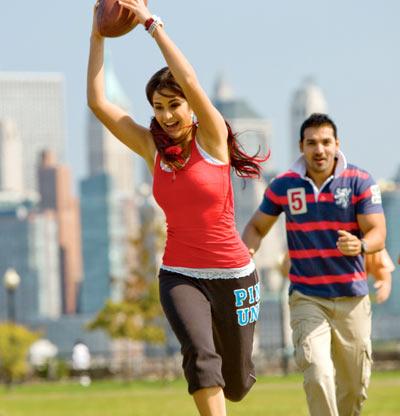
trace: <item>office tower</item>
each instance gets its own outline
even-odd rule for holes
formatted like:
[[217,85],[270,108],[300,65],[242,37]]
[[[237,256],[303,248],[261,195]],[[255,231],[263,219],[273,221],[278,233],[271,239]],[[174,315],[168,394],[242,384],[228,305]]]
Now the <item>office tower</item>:
[[20,193],[23,191],[23,177],[22,154],[23,151],[21,139],[19,135],[17,127],[13,121],[9,119],[0,120],[0,191],[8,191]]
[[[400,228],[400,183],[390,188],[382,191],[382,203],[385,213],[387,230],[386,247],[394,263],[397,264],[397,261],[400,255],[400,236],[399,232]],[[378,313],[388,313],[397,317],[400,318],[400,305],[399,301],[400,295],[400,270],[398,264],[392,275],[392,292],[390,297],[385,304],[381,305],[376,309]]]
[[104,173],[99,175],[90,177],[81,181],[81,204],[82,238],[84,265],[84,278],[80,298],[80,313],[96,313],[102,308],[107,299],[118,301],[122,300],[122,291],[124,279],[128,278],[129,270],[128,255],[132,228],[126,221],[127,217],[126,213],[127,207],[126,202],[115,189],[112,178]]
[[[134,190],[134,175],[133,152],[123,144],[95,117],[89,109],[87,138],[89,176],[93,176],[101,174],[107,174],[112,177],[116,192],[121,192],[127,195],[131,195]],[[105,62],[105,82],[107,99],[128,111],[129,112],[130,104],[121,87],[115,74],[108,51],[106,51]]]
[[65,126],[64,79],[61,74],[25,73],[0,72],[0,119],[11,119],[17,127],[19,136],[22,142],[23,183],[26,190],[37,190],[36,172],[38,155],[44,148],[53,148],[60,161],[64,158]]
[[293,93],[290,110],[290,121],[291,125],[290,134],[290,165],[298,158],[300,153],[299,148],[300,132],[300,128],[304,120],[313,113],[327,113],[327,104],[324,96],[320,88],[315,84],[311,78],[307,78],[303,82],[301,86]]
[[[265,155],[271,147],[271,126],[269,120],[263,118],[243,99],[235,98],[231,88],[223,78],[219,78],[216,83],[214,94],[214,103],[216,107],[229,122],[235,132],[239,134],[238,138],[248,154],[255,154],[259,149],[261,155]],[[234,191],[235,219],[238,230],[241,234],[245,226],[260,204],[267,184],[267,179],[271,177],[272,163],[269,159],[263,166],[263,176],[259,179],[249,179],[243,180],[233,173],[232,180]],[[276,285],[272,282],[276,279],[277,260],[285,248],[285,235],[282,221],[278,221],[277,225],[271,230],[270,235],[265,238],[256,256],[259,273],[263,278],[268,279],[269,288],[273,289]]]
[[[57,222],[53,213],[49,211],[38,213],[35,208],[36,202],[11,195],[7,193],[0,193],[0,234],[4,238],[0,238],[0,276],[9,268],[14,268],[20,276],[21,280],[19,287],[15,291],[16,313],[16,320],[20,322],[26,322],[37,319],[57,319],[61,313],[61,296]],[[0,284],[0,313],[2,317],[6,317],[6,295],[4,287]]]
[[[248,154],[253,155],[259,150],[261,155],[266,155],[271,147],[271,125],[269,120],[260,116],[245,100],[234,97],[232,89],[223,78],[219,78],[215,86],[214,103],[217,108],[231,125],[234,132],[239,134],[238,139]],[[277,297],[283,280],[278,271],[279,261],[285,251],[285,236],[282,217],[278,222],[274,225],[269,234],[263,241],[254,258],[259,276],[262,283],[263,293],[262,299],[263,304],[270,300],[267,294],[276,296],[271,300],[275,305],[274,310],[278,310]],[[263,172],[260,180],[254,179],[243,180],[233,173],[232,177],[235,199],[235,220],[239,233],[242,233],[245,226],[260,204],[267,184],[267,180],[272,176],[273,161],[269,160],[263,164]],[[266,346],[271,339],[279,339],[281,334],[279,325],[273,328],[268,327],[269,331],[265,330],[265,325],[259,324],[256,334],[256,343],[255,351]],[[264,306],[261,306],[261,314],[263,314]],[[269,303],[268,310],[272,310]]]
[[[230,124],[234,132],[238,134],[238,139],[247,153],[253,155],[259,150],[261,155],[265,155],[270,148],[271,136],[271,126],[269,121],[258,114],[245,100],[235,97],[230,86],[223,77],[219,77],[215,85],[213,102],[216,107]],[[265,188],[265,182],[262,180],[243,180],[233,173],[232,178],[235,196],[235,216],[237,227],[241,233],[245,225],[261,201],[261,197]],[[263,165],[264,175],[271,170],[271,160],[269,160]]]
[[74,314],[77,309],[77,300],[79,285],[81,281],[82,275],[81,232],[79,203],[76,197],[72,195],[72,182],[70,169],[65,165],[57,163],[56,156],[52,151],[44,150],[41,154],[38,166],[38,177],[39,191],[41,199],[40,204],[40,210],[53,212],[57,222],[58,228],[58,241],[61,259],[60,265],[61,269],[62,285],[63,313],[68,314]]

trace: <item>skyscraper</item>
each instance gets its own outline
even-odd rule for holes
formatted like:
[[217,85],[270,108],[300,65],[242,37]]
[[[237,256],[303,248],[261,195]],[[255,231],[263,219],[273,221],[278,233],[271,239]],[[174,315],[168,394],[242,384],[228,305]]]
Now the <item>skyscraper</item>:
[[23,191],[23,177],[22,154],[22,143],[15,123],[11,120],[4,119],[0,121],[0,191],[10,191],[20,193]]
[[[382,203],[385,214],[387,226],[387,230],[386,247],[394,262],[396,263],[400,253],[400,236],[399,232],[400,228],[400,184],[399,184],[391,189],[384,190],[382,193]],[[385,312],[400,318],[400,305],[399,301],[400,295],[400,270],[397,266],[395,270],[392,274],[392,292],[390,297],[385,304],[381,305],[377,308],[378,313]]]
[[[90,112],[88,122],[88,133],[87,137],[89,170],[88,177],[81,181],[81,206],[83,255],[84,259],[84,278],[80,300],[80,311],[84,313],[92,313],[97,311],[103,306],[106,299],[121,300],[124,280],[128,277],[131,259],[130,239],[134,228],[136,213],[134,201],[135,190],[134,175],[134,159],[133,152],[123,144]],[[109,52],[106,48],[104,68],[106,96],[112,102],[129,112],[130,104],[119,83],[111,63]]]
[[[399,324],[400,314],[400,307],[399,303],[400,291],[400,271],[397,264],[397,260],[400,254],[400,238],[399,234],[400,224],[400,178],[396,177],[394,182],[388,181],[380,181],[379,185],[382,191],[382,203],[385,215],[387,232],[386,241],[386,248],[396,266],[395,270],[392,273],[392,288],[390,296],[386,302],[382,304],[373,303],[373,316],[372,335],[374,339],[383,340],[395,340],[400,338],[400,328]],[[371,291],[374,292],[372,287],[373,279],[371,279]]]
[[45,148],[53,148],[59,159],[63,160],[64,154],[65,131],[64,86],[64,77],[59,74],[0,72],[0,119],[11,119],[15,124],[22,142],[23,181],[26,190],[37,190],[36,171],[38,154]]
[[56,157],[54,153],[48,150],[44,150],[41,154],[40,161],[38,168],[38,178],[40,197],[41,195],[40,208],[41,211],[50,211],[54,213],[58,227],[58,240],[61,258],[61,266],[63,311],[66,314],[75,314],[77,307],[77,294],[82,275],[81,233],[79,201],[72,194],[72,183],[70,171],[68,167],[57,163]]
[[[81,202],[82,236],[84,264],[84,277],[80,297],[80,313],[94,313],[100,310],[108,298],[119,302],[122,298],[123,281],[128,277],[129,269],[128,253],[132,229],[126,219],[126,202],[114,188],[113,179],[110,175],[102,174],[96,176],[92,176],[81,181]],[[133,221],[133,211],[130,217]]]
[[[247,153],[253,155],[259,151],[261,155],[265,155],[268,151],[270,147],[271,135],[271,127],[270,122],[266,119],[261,117],[245,100],[235,97],[230,86],[226,81],[224,77],[219,77],[215,85],[213,102],[216,107],[230,124],[234,132],[238,134],[238,139]],[[241,233],[245,225],[259,204],[266,184],[263,180],[244,180],[233,174],[232,179],[235,197],[235,216],[237,227]],[[271,169],[271,161],[269,160],[263,166],[265,175]]]
[[[266,155],[271,146],[271,126],[269,120],[261,117],[245,100],[234,97],[232,89],[222,76],[216,81],[214,93],[214,104],[231,125],[234,132],[239,134],[238,139],[248,154],[253,155],[259,150],[261,155]],[[267,178],[271,177],[272,163],[269,159],[263,166],[263,176],[259,179],[249,179],[243,180],[233,173],[232,180],[234,190],[235,218],[236,224],[240,234],[260,203],[267,184]],[[260,276],[268,280],[268,288],[273,288],[273,282],[277,260],[284,249],[285,243],[285,236],[281,220],[274,227],[269,236],[265,238],[256,256],[257,266]]]
[[[17,271],[21,278],[21,283],[15,292],[16,308],[16,320],[26,322],[37,319],[57,319],[61,313],[61,299],[60,276],[57,222],[52,212],[48,211],[40,213],[36,212],[36,201],[27,200],[9,193],[0,193],[0,246],[0,276],[4,274],[5,270],[11,267]],[[6,296],[3,285],[0,285],[0,315],[5,316]]]
[[311,78],[307,78],[303,82],[301,86],[294,92],[291,103],[290,114],[291,123],[290,138],[290,163],[292,163],[299,157],[299,134],[301,125],[305,119],[313,113],[327,113],[327,104],[321,89],[315,84]]
[[[101,174],[107,174],[112,177],[116,192],[121,192],[127,195],[132,195],[134,190],[134,172],[133,155],[132,151],[119,141],[115,137],[90,111],[88,117],[88,132],[87,136],[89,176],[95,176]],[[130,107],[129,101],[126,97],[119,83],[111,63],[109,52],[106,49],[105,64],[105,82],[107,99],[128,111]]]

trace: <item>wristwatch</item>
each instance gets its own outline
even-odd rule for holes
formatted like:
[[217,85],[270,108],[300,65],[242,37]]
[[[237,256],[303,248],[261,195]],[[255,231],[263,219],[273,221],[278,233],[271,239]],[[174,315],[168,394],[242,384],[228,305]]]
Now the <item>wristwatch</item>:
[[367,242],[363,239],[360,240],[361,244],[361,254],[367,254],[368,250],[368,246]]

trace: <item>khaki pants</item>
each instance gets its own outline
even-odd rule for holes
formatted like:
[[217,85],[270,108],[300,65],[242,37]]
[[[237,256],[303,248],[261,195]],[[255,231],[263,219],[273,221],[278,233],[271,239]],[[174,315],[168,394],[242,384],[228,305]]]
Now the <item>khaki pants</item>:
[[289,301],[296,363],[304,374],[304,388],[306,393],[309,411],[311,416],[357,416],[361,414],[362,403],[367,399],[367,392],[371,371],[371,308],[369,296],[354,297],[324,298],[304,295],[295,290],[291,295]]

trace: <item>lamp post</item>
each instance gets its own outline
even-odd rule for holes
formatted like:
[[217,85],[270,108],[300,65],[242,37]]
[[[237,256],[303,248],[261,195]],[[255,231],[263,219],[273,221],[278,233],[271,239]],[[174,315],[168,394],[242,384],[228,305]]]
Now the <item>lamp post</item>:
[[19,285],[21,280],[19,275],[14,268],[8,268],[5,273],[3,279],[4,285],[6,289],[7,293],[7,320],[10,322],[15,323],[16,318],[15,297],[15,292]]

